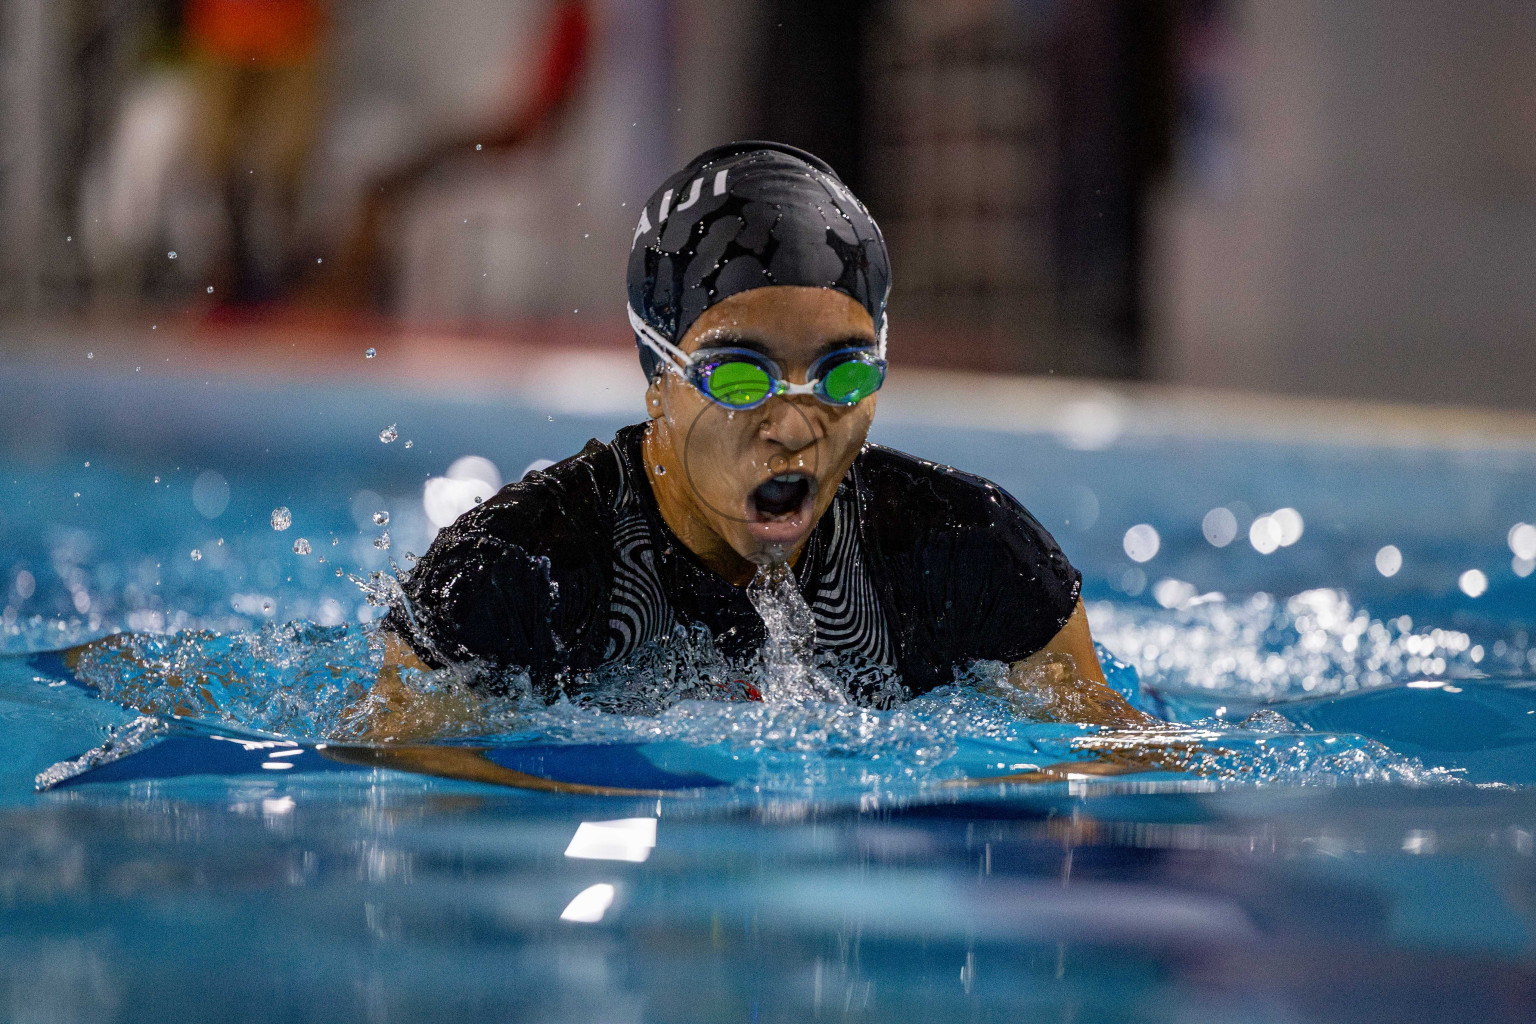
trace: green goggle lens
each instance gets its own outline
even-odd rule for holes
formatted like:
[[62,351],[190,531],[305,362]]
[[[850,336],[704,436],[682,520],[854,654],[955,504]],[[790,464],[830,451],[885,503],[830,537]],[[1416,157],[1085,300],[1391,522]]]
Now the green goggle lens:
[[704,380],[706,393],[716,401],[729,406],[746,407],[759,403],[771,393],[773,382],[767,370],[759,365],[742,360],[731,360],[716,365],[708,373]]
[[844,404],[855,404],[877,391],[883,380],[883,373],[878,366],[859,359],[849,359],[833,367],[824,377],[822,387],[828,398],[832,401]]

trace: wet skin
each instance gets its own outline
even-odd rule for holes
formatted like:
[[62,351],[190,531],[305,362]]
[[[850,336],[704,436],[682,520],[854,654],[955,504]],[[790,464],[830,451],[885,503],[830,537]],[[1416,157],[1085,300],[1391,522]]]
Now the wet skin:
[[[750,581],[759,562],[797,560],[819,518],[830,506],[837,487],[865,442],[875,412],[877,396],[872,395],[852,406],[832,406],[811,395],[777,396],[755,409],[732,411],[719,406],[676,373],[664,372],[646,390],[646,406],[651,419],[643,444],[652,489],[665,522],[685,545],[722,578],[739,585]],[[750,348],[773,359],[792,383],[805,383],[807,367],[828,351],[876,345],[875,327],[868,311],[850,296],[828,288],[775,286],[738,293],[709,308],[693,324],[678,346],[686,353],[715,348]],[[804,475],[812,484],[803,504],[794,512],[774,517],[758,509],[753,492],[773,476]]]

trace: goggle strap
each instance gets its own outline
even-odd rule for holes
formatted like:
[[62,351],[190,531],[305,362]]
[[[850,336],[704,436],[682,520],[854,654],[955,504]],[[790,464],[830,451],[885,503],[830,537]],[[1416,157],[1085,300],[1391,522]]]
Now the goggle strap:
[[[684,373],[689,362],[686,353],[663,337],[659,332],[638,315],[632,305],[627,304],[626,310],[631,327],[641,341],[679,373]],[[886,356],[889,316],[886,312],[882,317],[877,337],[877,356],[883,360]]]
[[639,339],[674,370],[680,374],[684,374],[688,364],[688,357],[682,350],[667,340],[635,311],[632,305],[627,305],[626,309],[631,326]]

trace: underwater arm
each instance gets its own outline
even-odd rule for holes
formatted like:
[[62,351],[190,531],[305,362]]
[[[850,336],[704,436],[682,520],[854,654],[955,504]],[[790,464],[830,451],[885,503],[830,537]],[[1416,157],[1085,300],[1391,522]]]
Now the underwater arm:
[[1051,641],[1034,654],[1013,663],[1008,674],[1010,683],[1044,705],[1033,712],[1057,719],[1118,728],[1139,727],[1158,723],[1157,719],[1137,710],[1108,685],[1095,651],[1084,604],[1080,598],[1072,615]]
[[377,678],[368,695],[350,709],[346,717],[356,724],[349,738],[370,742],[389,742],[436,737],[458,731],[455,727],[473,718],[476,711],[476,700],[460,687],[440,687],[426,693],[408,687],[402,673],[406,669],[428,674],[432,671],[396,633],[384,630],[384,658]]

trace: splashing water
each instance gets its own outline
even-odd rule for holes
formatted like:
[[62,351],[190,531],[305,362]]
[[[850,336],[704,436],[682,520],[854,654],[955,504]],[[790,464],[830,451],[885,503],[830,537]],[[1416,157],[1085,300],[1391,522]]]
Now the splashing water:
[[[315,741],[516,744],[658,744],[657,749],[695,751],[731,779],[735,798],[906,798],[932,788],[1001,780],[1040,781],[1040,769],[1054,766],[1054,779],[1086,762],[1088,775],[1135,771],[1142,785],[1196,786],[1281,782],[1298,785],[1390,781],[1421,784],[1457,781],[1457,769],[1430,766],[1365,736],[1301,726],[1270,708],[1237,720],[1183,713],[1185,724],[1116,731],[1081,725],[1042,705],[1030,679],[1000,662],[978,662],[955,674],[955,682],[908,701],[893,669],[814,650],[815,625],[787,564],[764,566],[749,586],[749,597],[766,625],[767,643],[744,662],[724,657],[704,626],[677,627],[671,636],[643,646],[626,662],[563,678],[553,691],[535,686],[526,673],[499,673],[490,686],[481,666],[401,671],[403,688],[445,710],[423,732],[420,719],[402,724],[373,686],[382,662],[382,636],[371,626],[319,627],[299,620],[236,633],[126,634],[89,646],[80,658],[75,677],[104,697],[164,723],[170,716]],[[1177,610],[1183,632],[1214,653],[1279,672],[1255,637],[1273,636],[1279,616],[1287,616],[1293,659],[1317,654],[1316,629],[1370,637],[1376,621],[1359,628],[1347,602],[1312,593],[1265,612],[1256,598],[1243,606],[1251,622],[1212,599]],[[1102,634],[1124,644],[1162,686],[1171,681],[1155,645],[1171,613],[1098,608]],[[396,566],[350,578],[371,607],[394,607],[412,620]],[[1459,633],[1395,635],[1385,649],[1364,654],[1403,669],[1391,653],[1424,659],[1433,640],[1449,650],[1462,646]],[[1135,670],[1099,650],[1112,686],[1134,702],[1143,697]],[[1196,675],[1193,658],[1177,681],[1187,688],[1218,679]],[[159,735],[148,723],[141,727],[146,745]]]
[[849,703],[847,693],[817,670],[814,661],[815,622],[787,563],[781,561],[761,565],[747,589],[747,596],[766,626],[767,638],[760,655],[764,684],[762,690],[764,700],[771,703],[803,704],[816,701],[838,704]]
[[[886,710],[845,702],[752,700],[750,690],[782,685],[782,661],[743,667],[721,656],[706,631],[679,629],[671,638],[645,646],[634,661],[568,680],[560,694],[539,694],[523,672],[499,678],[498,696],[485,696],[472,667],[401,673],[406,689],[453,709],[428,741],[504,747],[527,743],[663,745],[714,766],[743,798],[768,795],[823,798],[903,796],[981,779],[1004,779],[1052,765],[1097,762],[1181,786],[1282,781],[1292,784],[1393,781],[1419,784],[1452,781],[1455,777],[1358,735],[1311,732],[1268,710],[1235,725],[1212,721],[1134,731],[1113,731],[1029,718],[1007,691],[987,684],[1008,676],[1002,663],[979,663],[955,682]],[[332,741],[388,740],[388,714],[371,687],[382,662],[382,645],[373,627],[321,627],[295,621],[238,634],[124,635],[85,650],[75,674],[104,698],[142,711],[134,742],[151,743],[172,715],[301,739]],[[71,763],[86,766],[121,755],[124,738],[113,736],[107,748]],[[820,685],[835,688],[842,678],[829,671]],[[377,595],[390,591],[389,582],[369,580]]]

